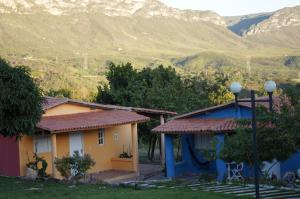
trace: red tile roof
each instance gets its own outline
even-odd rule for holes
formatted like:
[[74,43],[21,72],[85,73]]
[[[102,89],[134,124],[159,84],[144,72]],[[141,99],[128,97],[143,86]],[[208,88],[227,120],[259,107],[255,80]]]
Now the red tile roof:
[[144,122],[150,120],[150,118],[140,115],[134,112],[119,110],[107,110],[103,111],[99,111],[83,113],[72,114],[64,115],[53,116],[43,117],[41,121],[37,124],[37,128],[43,129],[52,133],[69,132],[74,131],[94,129],[102,128],[112,126],[127,124]]
[[89,102],[85,102],[83,101],[66,98],[65,98],[45,97],[45,100],[43,104],[43,110],[45,111],[49,109],[53,108],[59,105],[68,103],[72,104],[76,104],[93,108],[98,108],[108,110],[114,110],[112,109],[122,110],[131,111],[143,114],[144,113],[156,114],[161,115],[176,115],[177,113],[175,112],[163,110],[152,109],[144,108],[132,107],[128,107],[113,105],[102,104]]
[[156,133],[180,134],[189,133],[198,133],[200,134],[213,133],[228,132],[232,131],[236,128],[238,124],[233,120],[235,119],[205,119],[195,118],[191,118],[189,119],[182,119],[172,120],[153,129],[152,131]]
[[58,98],[50,97],[46,97],[45,96],[44,101],[42,105],[42,107],[44,111],[57,106],[65,103],[68,101],[66,98]]

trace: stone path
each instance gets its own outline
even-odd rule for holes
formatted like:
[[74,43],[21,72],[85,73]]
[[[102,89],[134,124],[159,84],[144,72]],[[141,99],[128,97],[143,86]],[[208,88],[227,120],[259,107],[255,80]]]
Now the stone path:
[[[234,195],[238,197],[243,197],[241,196],[250,197],[255,197],[255,189],[253,185],[246,185],[224,184],[219,184],[214,182],[210,183],[189,183],[176,185],[176,183],[172,183],[172,181],[168,182],[149,181],[145,182],[137,182],[131,181],[133,182],[128,182],[122,184],[128,186],[133,186],[137,188],[144,189],[183,189],[190,189],[194,191],[205,191],[221,193]],[[260,186],[260,194],[261,198],[268,199],[300,199],[300,190],[284,189],[276,188],[272,186]]]

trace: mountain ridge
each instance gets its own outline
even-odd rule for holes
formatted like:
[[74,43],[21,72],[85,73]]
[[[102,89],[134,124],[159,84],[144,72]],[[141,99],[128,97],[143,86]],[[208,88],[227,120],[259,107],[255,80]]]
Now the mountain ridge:
[[122,17],[141,16],[149,18],[154,17],[169,17],[177,19],[181,19],[187,21],[208,21],[218,25],[225,26],[225,21],[216,13],[212,11],[184,10],[170,7],[157,0],[114,0],[110,1],[104,0],[56,0],[0,0],[0,13],[32,14],[38,12],[46,12],[52,15],[69,15],[73,13],[95,13],[100,12],[105,15],[113,17],[122,16]]
[[[154,67],[160,64],[173,66],[182,73],[195,73],[212,68],[219,70],[224,67],[228,70],[244,70],[245,66],[251,66],[265,74],[265,70],[277,70],[267,73],[276,77],[288,69],[298,67],[300,42],[298,26],[289,27],[259,34],[241,36],[233,32],[226,27],[226,19],[211,11],[183,10],[170,7],[156,0],[112,0],[66,0],[62,1],[54,0],[0,0],[0,56],[8,60],[14,65],[27,65],[31,67],[33,75],[44,89],[50,89],[69,88],[76,91],[78,96],[87,96],[91,92],[95,92],[98,81],[105,81],[104,77],[107,62],[111,61],[119,63],[124,62],[131,62],[138,69],[145,67]],[[266,23],[268,18],[252,26],[247,23],[246,30],[254,28],[262,23]],[[288,74],[294,78],[294,71]],[[235,23],[244,18],[240,17]]]

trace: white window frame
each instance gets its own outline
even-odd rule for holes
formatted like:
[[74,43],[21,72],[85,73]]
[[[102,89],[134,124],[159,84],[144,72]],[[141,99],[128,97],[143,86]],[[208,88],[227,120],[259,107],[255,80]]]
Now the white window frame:
[[52,151],[52,149],[51,136],[49,135],[36,135],[34,139],[34,150],[37,154],[44,153],[48,153]]
[[119,141],[119,133],[117,132],[116,131],[113,135],[113,139],[115,142]]
[[104,145],[105,143],[105,129],[99,129],[98,132],[98,144],[100,145]]

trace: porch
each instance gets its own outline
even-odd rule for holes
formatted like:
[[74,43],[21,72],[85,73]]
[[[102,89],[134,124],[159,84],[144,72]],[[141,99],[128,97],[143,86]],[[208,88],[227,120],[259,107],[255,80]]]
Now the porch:
[[[225,134],[233,131],[237,124],[231,119],[223,119],[190,118],[180,119],[173,120],[152,130],[156,133],[165,133],[166,159],[167,178],[174,178],[186,173],[193,173],[197,174],[206,173],[217,173],[217,179],[221,181],[227,172],[227,167],[225,162],[219,158],[219,154],[224,142]],[[180,139],[181,155],[181,160],[176,162],[174,152],[174,140],[175,136]],[[204,156],[205,151],[212,151],[216,156],[216,160],[209,160]],[[215,142],[214,145],[211,143]]]
[[21,141],[21,146],[27,146],[21,149],[21,167],[24,176],[26,169],[26,165],[29,157],[33,157],[34,152],[47,160],[48,167],[46,172],[55,178],[61,178],[55,167],[54,162],[56,158],[61,158],[65,156],[72,156],[76,150],[81,154],[89,154],[96,163],[88,172],[91,173],[97,173],[107,171],[111,171],[132,172],[139,176],[138,163],[138,152],[137,129],[137,123],[146,121],[150,118],[132,112],[119,110],[113,110],[111,111],[96,111],[92,112],[53,116],[43,117],[38,126],[40,130],[38,134],[34,136],[29,136]]

